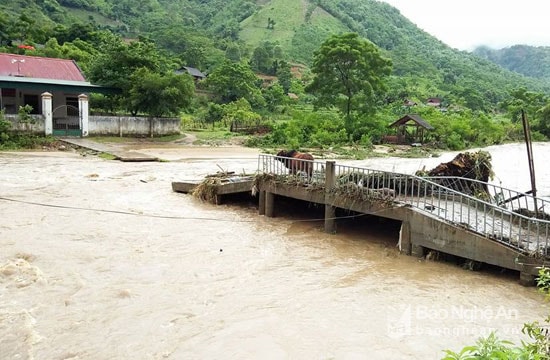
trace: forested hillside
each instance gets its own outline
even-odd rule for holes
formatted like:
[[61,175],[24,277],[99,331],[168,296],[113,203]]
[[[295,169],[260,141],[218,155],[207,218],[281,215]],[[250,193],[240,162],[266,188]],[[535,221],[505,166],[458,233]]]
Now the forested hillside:
[[[3,5],[0,23],[5,30],[10,20],[18,19],[11,35],[23,41],[30,40],[43,44],[52,33],[66,28],[70,33],[68,39],[78,37],[74,32],[84,26],[112,31],[126,37],[146,36],[152,39],[161,47],[178,56],[182,62],[209,71],[229,52],[235,57],[249,57],[257,47],[269,42],[278,46],[285,60],[311,65],[313,53],[330,34],[354,31],[374,42],[393,60],[393,74],[397,76],[393,97],[413,97],[419,100],[432,96],[446,97],[453,102],[460,102],[473,109],[488,109],[502,99],[512,89],[522,85],[533,90],[549,92],[549,82],[529,80],[506,71],[486,60],[450,48],[418,28],[387,3],[370,0],[235,0],[231,1],[215,0],[206,1],[194,0],[64,0],[30,1],[16,0]],[[484,56],[494,62],[495,58],[508,59],[497,63],[511,65],[509,69],[531,76],[537,67],[540,77],[549,66],[550,60],[537,54],[529,65],[519,65],[509,56]],[[0,40],[5,43],[10,36],[3,29]],[[521,66],[531,69],[527,74]]]
[[521,74],[530,77],[542,79],[550,82],[550,47],[538,47],[523,45],[517,45],[497,50],[486,47],[478,47],[472,52],[478,56],[493,62],[507,69]]
[[[403,17],[398,10],[383,2],[372,0],[33,0],[4,0],[0,5],[0,51],[75,59],[92,82],[122,87],[125,98],[111,99],[94,98],[94,106],[112,109],[124,108],[133,113],[145,111],[137,106],[148,102],[139,98],[129,99],[144,90],[140,78],[150,79],[148,86],[159,88],[159,84],[181,84],[170,74],[183,66],[191,66],[211,75],[203,86],[217,95],[214,102],[189,104],[202,120],[217,121],[227,115],[223,106],[235,106],[248,119],[269,118],[276,112],[284,113],[288,102],[284,97],[288,92],[298,94],[300,106],[332,106],[319,101],[325,94],[316,94],[312,89],[313,71],[320,47],[333,35],[355,33],[374,44],[381,57],[392,60],[388,77],[384,74],[384,83],[375,94],[364,88],[355,101],[367,96],[372,110],[378,109],[378,118],[373,118],[374,111],[354,115],[348,111],[346,117],[357,116],[360,129],[356,131],[349,123],[342,139],[379,139],[388,121],[404,112],[403,103],[424,105],[429,97],[441,99],[441,112],[433,112],[433,108],[417,110],[442,121],[435,139],[449,143],[458,148],[469,143],[490,143],[509,138],[516,130],[494,132],[488,119],[518,120],[523,107],[535,121],[533,129],[550,136],[550,108],[547,104],[550,91],[547,48],[514,47],[503,53],[481,49],[474,54],[450,48]],[[460,134],[451,139],[442,133],[451,129]],[[325,134],[322,141],[329,142],[334,138]],[[263,74],[264,84],[253,74]],[[461,120],[448,123],[453,115]],[[300,75],[290,70],[300,68]]]

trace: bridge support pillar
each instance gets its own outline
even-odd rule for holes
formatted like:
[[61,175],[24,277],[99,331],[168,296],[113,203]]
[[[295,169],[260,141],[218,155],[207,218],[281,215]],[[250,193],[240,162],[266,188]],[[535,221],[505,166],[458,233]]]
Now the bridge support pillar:
[[325,233],[334,233],[336,230],[336,220],[335,222],[336,214],[336,207],[330,205],[328,197],[328,192],[334,187],[336,182],[335,167],[335,161],[327,161],[325,164],[326,168],[325,173],[325,206],[324,229]]
[[425,253],[425,249],[423,246],[412,244],[411,247],[411,255],[420,258],[424,257]]
[[519,283],[523,286],[534,286],[535,284],[535,280],[536,276],[526,272],[520,272],[520,278]]
[[262,190],[260,190],[259,193],[259,215],[265,215],[266,196],[266,191]]
[[274,217],[274,206],[275,196],[273,193],[265,191],[265,216],[270,217]]
[[406,255],[411,255],[412,249],[411,238],[411,234],[410,223],[407,221],[403,221],[400,229],[398,247],[400,252]]
[[336,207],[327,204],[326,203],[325,208],[324,230],[327,233],[334,233],[336,230],[336,225],[335,221],[336,213]]

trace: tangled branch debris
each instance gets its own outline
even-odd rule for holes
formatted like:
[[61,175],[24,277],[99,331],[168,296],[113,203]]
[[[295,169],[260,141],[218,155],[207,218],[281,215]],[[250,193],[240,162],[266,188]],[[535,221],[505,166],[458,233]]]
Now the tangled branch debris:
[[345,199],[356,202],[364,202],[371,205],[376,204],[382,207],[391,207],[394,205],[395,195],[393,190],[385,188],[375,189],[371,189],[360,186],[352,182],[346,182],[348,183],[339,184],[328,191],[332,194]]
[[308,182],[308,178],[300,174],[290,175],[280,175],[269,173],[263,173],[255,175],[254,180],[254,184],[253,188],[259,189],[259,184],[268,184],[275,185],[280,184],[305,188],[308,191],[314,191],[324,189],[324,182]]
[[[422,171],[417,172],[416,175],[426,177],[457,177],[475,180],[486,183],[493,179],[494,175],[491,162],[491,157],[490,153],[481,150],[476,152],[467,152],[456,155],[454,159],[449,162],[440,164],[428,172]],[[483,194],[489,194],[488,189],[486,185],[477,182],[451,181],[441,179],[442,185],[464,193],[479,197]]]
[[220,185],[238,181],[242,181],[248,179],[252,179],[252,175],[248,175],[244,174],[240,175],[235,175],[235,172],[220,171],[215,174],[211,174],[206,176],[204,180],[193,189],[192,195],[198,198],[203,201],[211,202],[215,203],[218,189]]
[[485,182],[489,182],[494,176],[492,168],[490,152],[480,151],[472,153],[471,152],[459,153],[454,159],[449,162],[440,164],[426,174],[428,176],[452,176],[473,179]]

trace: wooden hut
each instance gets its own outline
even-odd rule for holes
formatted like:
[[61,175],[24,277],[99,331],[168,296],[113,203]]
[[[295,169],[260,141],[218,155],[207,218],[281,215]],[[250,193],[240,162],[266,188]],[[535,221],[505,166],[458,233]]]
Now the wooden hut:
[[385,142],[390,143],[403,144],[424,143],[425,131],[435,129],[430,124],[418,115],[412,114],[407,114],[388,126],[396,129],[396,135],[391,136],[387,136],[384,138]]

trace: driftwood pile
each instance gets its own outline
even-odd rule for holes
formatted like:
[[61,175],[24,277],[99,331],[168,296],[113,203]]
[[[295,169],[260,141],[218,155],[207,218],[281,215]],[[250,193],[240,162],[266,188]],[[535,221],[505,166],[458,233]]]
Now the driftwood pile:
[[467,178],[487,182],[492,179],[494,175],[491,162],[491,155],[487,152],[483,151],[479,151],[474,153],[467,152],[456,155],[454,159],[449,162],[440,164],[428,172],[421,175],[430,176],[450,176]]
[[219,186],[224,184],[242,180],[247,177],[251,177],[251,175],[241,174],[243,175],[236,175],[234,171],[220,171],[214,174],[207,175],[203,181],[194,188],[192,195],[198,198],[203,201],[214,203],[216,202],[216,198],[217,192]]
[[[482,197],[489,194],[488,187],[480,182],[487,183],[494,177],[491,161],[491,156],[488,152],[482,151],[476,152],[467,152],[456,155],[454,159],[448,162],[440,164],[428,172],[424,171],[417,172],[416,175],[424,177],[444,177],[433,181],[439,184],[466,194]],[[453,179],[452,178],[462,178],[476,180],[474,181],[466,181]]]

